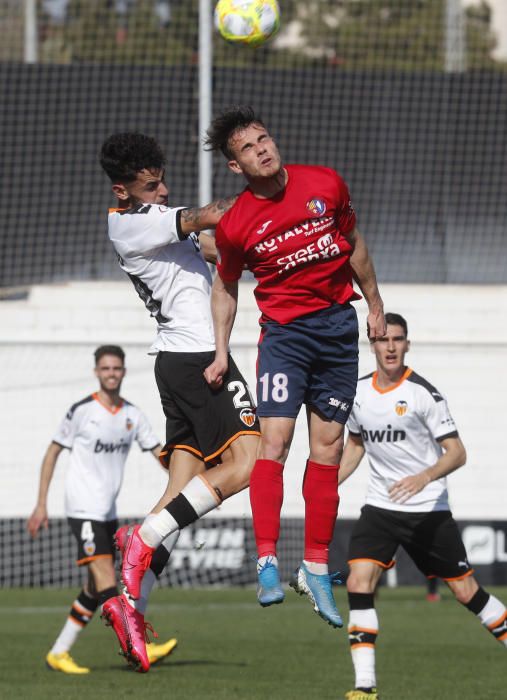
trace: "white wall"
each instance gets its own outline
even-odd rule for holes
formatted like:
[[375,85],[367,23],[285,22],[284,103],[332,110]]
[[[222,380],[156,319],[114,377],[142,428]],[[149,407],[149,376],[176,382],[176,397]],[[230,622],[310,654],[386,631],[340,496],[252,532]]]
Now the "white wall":
[[[107,342],[122,344],[126,350],[128,371],[122,393],[145,411],[163,441],[164,421],[152,372],[153,359],[145,353],[154,334],[154,325],[128,281],[113,283],[77,283],[33,288],[27,301],[0,301],[0,516],[27,516],[35,504],[40,461],[56,427],[70,405],[95,389],[92,352],[97,345]],[[507,471],[503,437],[506,419],[507,375],[505,367],[507,356],[507,287],[395,285],[384,285],[382,290],[387,310],[400,312],[407,317],[412,345],[408,363],[446,394],[468,451],[468,464],[450,478],[451,498],[454,512],[457,518],[506,518]],[[119,501],[121,516],[145,513],[158,498],[166,478],[151,455],[144,455],[134,446],[128,461],[123,489]],[[240,293],[240,309],[231,345],[237,362],[253,387],[258,332],[257,313],[250,284],[243,284]],[[302,515],[301,480],[308,449],[305,421],[301,418],[286,468],[284,515]],[[343,517],[356,517],[365,492],[368,468],[365,461],[342,490],[340,512]],[[50,494],[49,509],[52,516],[63,516],[63,477],[67,455],[61,456]],[[365,340],[365,304],[357,303],[362,335],[360,369],[363,374],[373,369],[373,360]],[[218,514],[249,515],[248,495],[244,492],[223,505]]]

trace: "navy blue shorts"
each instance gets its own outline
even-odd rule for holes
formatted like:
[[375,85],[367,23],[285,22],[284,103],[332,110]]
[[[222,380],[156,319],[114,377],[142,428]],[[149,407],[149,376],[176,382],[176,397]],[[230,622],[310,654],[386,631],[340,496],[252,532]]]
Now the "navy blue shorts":
[[303,403],[316,409],[326,418],[345,424],[350,413],[355,395],[358,375],[358,328],[356,310],[349,304],[332,306],[326,309],[294,320],[287,324],[268,322],[263,325],[259,343],[257,374],[257,416],[262,417],[285,417],[296,418]]

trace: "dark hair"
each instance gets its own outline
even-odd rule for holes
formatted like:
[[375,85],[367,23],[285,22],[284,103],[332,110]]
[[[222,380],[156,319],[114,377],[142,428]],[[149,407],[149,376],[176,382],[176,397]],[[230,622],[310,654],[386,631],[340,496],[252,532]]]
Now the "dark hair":
[[137,173],[145,169],[150,170],[162,170],[165,166],[166,160],[164,152],[155,139],[137,132],[123,132],[110,135],[103,144],[100,153],[100,164],[113,183],[125,183],[132,182],[137,178]]
[[114,345],[104,345],[97,348],[94,352],[95,362],[95,366],[97,366],[101,358],[106,355],[112,355],[118,357],[124,365],[125,355],[123,350],[120,346]]
[[245,106],[240,105],[230,107],[221,112],[212,122],[206,133],[204,144],[206,150],[218,151],[219,150],[228,158],[232,158],[233,155],[229,148],[228,144],[231,137],[237,130],[243,129],[252,124],[258,124],[263,127],[265,126],[260,116],[256,114],[251,106]]
[[404,330],[405,337],[408,337],[408,328],[406,320],[400,314],[394,313],[385,313],[385,320],[387,325],[397,325],[401,326]]

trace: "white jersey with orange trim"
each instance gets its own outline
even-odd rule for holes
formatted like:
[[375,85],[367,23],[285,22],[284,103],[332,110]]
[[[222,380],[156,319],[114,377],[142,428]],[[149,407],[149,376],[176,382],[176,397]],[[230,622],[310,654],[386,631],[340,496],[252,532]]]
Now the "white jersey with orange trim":
[[370,464],[370,475],[366,503],[385,509],[410,512],[425,512],[449,509],[446,477],[431,482],[422,490],[402,504],[393,502],[389,496],[389,490],[395,482],[405,477],[414,475],[435,464],[443,452],[439,442],[447,438],[459,436],[445,399],[438,390],[408,367],[399,383],[388,389],[378,388],[376,372],[359,379],[353,408],[347,426],[351,434],[360,435]]
[[133,441],[137,441],[143,451],[151,450],[160,444],[144,414],[135,406],[124,400],[118,408],[112,410],[101,403],[97,394],[92,394],[72,406],[66,415],[53,438],[54,442],[70,450],[70,457],[65,479],[65,514],[69,517],[102,521],[108,521],[116,518],[116,500],[122,483],[125,463]]
[[181,231],[180,218],[182,209],[153,204],[141,204],[129,210],[111,210],[108,219],[108,229],[109,237],[116,251],[121,268],[126,272],[151,315],[157,322],[157,337],[150,349],[150,354],[156,354],[160,351],[187,352],[202,352],[214,350],[215,346],[210,300],[212,279],[207,264],[200,251],[198,233],[187,235]]

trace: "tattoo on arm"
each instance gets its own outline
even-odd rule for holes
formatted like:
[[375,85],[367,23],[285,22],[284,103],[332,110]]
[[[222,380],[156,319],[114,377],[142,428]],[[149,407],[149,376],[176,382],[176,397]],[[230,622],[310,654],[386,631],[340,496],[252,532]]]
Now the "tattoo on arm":
[[204,207],[185,209],[181,211],[181,223],[192,230],[200,230],[204,228],[212,227],[216,225],[225,212],[231,208],[237,199],[238,195],[234,195],[227,198],[214,201]]

